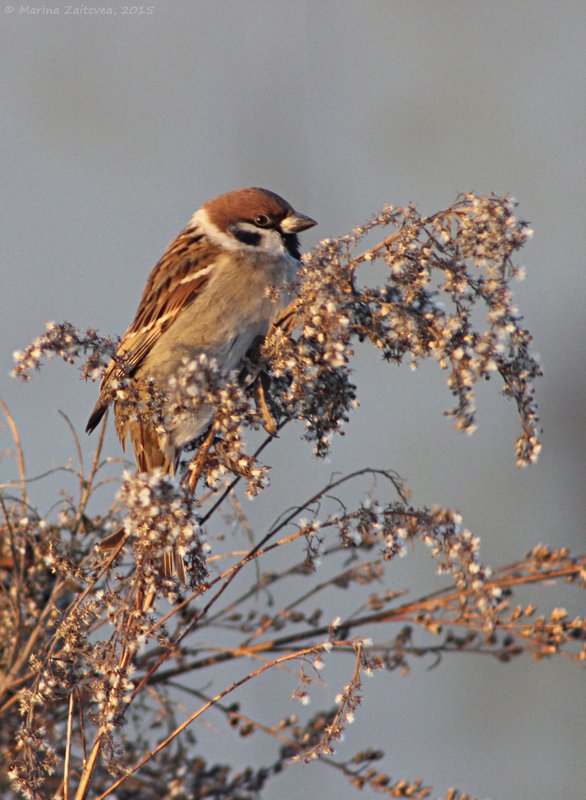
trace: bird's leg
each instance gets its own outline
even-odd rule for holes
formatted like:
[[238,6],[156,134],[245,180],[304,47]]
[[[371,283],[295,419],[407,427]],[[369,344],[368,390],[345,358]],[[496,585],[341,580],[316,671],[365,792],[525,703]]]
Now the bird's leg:
[[240,375],[240,380],[243,385],[250,388],[254,396],[257,409],[261,412],[264,428],[272,437],[277,435],[277,425],[269,409],[266,397],[270,387],[271,379],[267,372],[262,368],[264,361],[262,354],[262,348],[266,338],[258,335],[247,352]]
[[279,329],[287,336],[291,336],[295,328],[299,323],[298,315],[300,310],[300,302],[298,298],[296,298],[285,308],[273,323],[269,331],[267,338],[274,334],[277,329]]
[[257,407],[260,411],[263,419],[263,426],[269,435],[276,436],[278,428],[267,404],[266,395],[270,386],[270,376],[262,370],[257,377],[254,387],[255,400]]
[[206,462],[207,457],[215,437],[215,426],[213,420],[209,431],[204,441],[198,450],[196,457],[192,461],[189,466],[190,476],[189,474],[188,485],[191,492],[193,494]]

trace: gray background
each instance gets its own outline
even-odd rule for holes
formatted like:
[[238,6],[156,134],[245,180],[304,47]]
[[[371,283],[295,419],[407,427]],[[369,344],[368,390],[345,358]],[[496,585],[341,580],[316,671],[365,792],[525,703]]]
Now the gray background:
[[[65,4],[46,4],[60,15],[32,14],[25,4],[0,7],[0,80],[2,85],[1,312],[0,392],[17,418],[32,476],[72,456],[72,440],[56,410],[61,408],[81,431],[95,398],[96,387],[80,382],[74,369],[54,363],[29,386],[8,379],[12,352],[40,333],[47,318],[121,334],[133,315],[146,274],[198,204],[219,192],[249,184],[271,187],[321,224],[303,237],[305,246],[346,231],[386,203],[415,202],[427,213],[447,206],[459,191],[513,193],[536,234],[520,257],[529,275],[515,294],[543,359],[545,375],[539,389],[546,444],[538,465],[522,472],[514,468],[515,411],[492,383],[480,392],[480,429],[472,439],[455,433],[442,415],[450,400],[436,369],[381,368],[376,354],[360,349],[357,367],[361,404],[327,464],[313,462],[297,427],[272,446],[266,459],[272,466],[272,490],[247,508],[260,533],[279,509],[306,496],[332,473],[366,465],[393,467],[409,480],[416,504],[448,504],[461,510],[468,527],[482,536],[484,560],[496,566],[514,559],[538,542],[584,548],[584,246],[586,96],[584,74],[585,2],[398,2],[303,0],[199,0],[192,2],[155,2],[152,16],[124,16],[116,3],[114,17],[65,16]],[[385,768],[396,778],[423,776],[440,793],[453,784],[491,798],[583,797],[586,768],[584,756],[585,696],[580,670],[566,661],[536,663],[526,658],[509,666],[467,655],[448,659],[434,672],[419,664],[410,678],[379,673],[368,686],[362,714],[340,751],[348,755],[366,742],[386,748]],[[292,766],[264,793],[267,798],[297,797],[320,781],[320,797],[354,797],[344,778],[323,765]],[[217,718],[197,731],[210,751],[241,762],[262,758],[267,745],[258,737],[241,745]],[[424,586],[434,571],[426,556],[403,561],[390,572],[393,588],[406,586],[415,573]],[[53,498],[49,481],[32,492],[44,512]],[[268,687],[264,683],[243,710],[265,709]],[[328,702],[338,690],[333,666],[323,696]],[[285,675],[275,687],[287,695],[296,679]],[[2,481],[15,475],[11,462],[0,463]],[[574,594],[562,600],[571,610],[582,611]],[[119,448],[110,432],[107,451],[119,456]],[[89,459],[94,442],[83,437],[84,452]],[[556,596],[543,592],[540,596],[551,607]]]

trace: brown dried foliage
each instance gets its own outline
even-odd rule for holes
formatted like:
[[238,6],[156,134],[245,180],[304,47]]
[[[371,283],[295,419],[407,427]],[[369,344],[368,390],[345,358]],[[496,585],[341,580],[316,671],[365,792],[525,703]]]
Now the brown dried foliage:
[[[539,546],[522,558],[493,572],[479,560],[479,542],[449,508],[415,508],[401,479],[389,470],[362,469],[333,481],[283,514],[268,531],[251,531],[235,489],[242,479],[252,496],[267,488],[267,471],[259,459],[270,437],[253,453],[246,453],[246,430],[263,422],[246,379],[221,375],[213,364],[187,364],[171,387],[156,387],[138,409],[131,383],[123,387],[129,417],[156,417],[158,424],[193,403],[214,403],[216,438],[203,460],[204,487],[193,498],[186,483],[164,475],[124,474],[116,503],[104,514],[89,514],[88,501],[108,477],[102,453],[103,429],[91,468],[85,471],[77,438],[78,468],[68,468],[78,484],[78,497],[66,496],[58,513],[44,516],[29,503],[27,478],[17,429],[5,407],[20,479],[1,487],[0,710],[1,789],[29,798],[142,797],[256,798],[288,761],[320,759],[345,776],[351,785],[395,797],[430,798],[432,790],[420,780],[395,780],[374,765],[384,756],[379,749],[364,747],[347,761],[335,756],[336,743],[360,709],[364,675],[379,670],[408,672],[415,657],[439,662],[454,652],[474,652],[506,662],[527,652],[537,659],[561,656],[577,662],[586,659],[586,622],[558,608],[538,615],[536,606],[515,600],[521,588],[558,581],[570,588],[585,588],[585,556]],[[533,391],[540,369],[529,349],[531,339],[511,301],[511,281],[521,273],[511,259],[529,235],[510,198],[464,196],[444,212],[423,218],[414,207],[387,209],[347,236],[323,242],[305,258],[298,280],[298,299],[249,358],[271,378],[268,405],[279,428],[299,418],[318,456],[323,456],[357,400],[350,370],[354,341],[370,341],[389,362],[416,364],[431,356],[446,373],[456,427],[471,432],[475,426],[474,385],[500,374],[504,394],[516,402],[521,426],[516,455],[520,465],[534,461],[539,451],[539,426]],[[96,379],[111,356],[117,342],[55,323],[17,357],[16,376],[27,380],[44,357],[60,356],[70,363],[85,355],[82,374]],[[202,758],[190,726],[215,709],[237,735],[268,737],[276,745],[271,763],[242,771]],[[384,585],[389,564],[423,542],[445,580],[443,588],[418,597],[391,591]],[[248,710],[246,686],[273,670],[295,666],[291,692],[299,711],[271,720],[271,708]],[[334,707],[307,714],[306,702],[319,691],[329,661],[353,657]],[[159,574],[161,554],[176,547],[184,554],[191,585],[186,589]],[[355,609],[328,623],[322,606],[335,605],[336,592],[351,588]],[[116,550],[105,555],[94,546],[123,521],[125,533]],[[387,279],[378,287],[359,281],[374,261],[386,266]],[[264,568],[270,553],[286,547],[290,566],[277,572]],[[344,501],[346,487],[358,481],[364,489],[364,499],[352,509]],[[384,238],[359,254],[363,241],[383,230]],[[191,713],[181,713],[178,692],[190,701]],[[136,599],[151,595],[158,599],[151,608]],[[445,800],[470,797],[450,789]],[[210,542],[211,525],[225,533]]]

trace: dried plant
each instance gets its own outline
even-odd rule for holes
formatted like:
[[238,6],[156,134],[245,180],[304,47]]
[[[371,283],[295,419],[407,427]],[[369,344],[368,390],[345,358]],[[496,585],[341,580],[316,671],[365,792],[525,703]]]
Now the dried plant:
[[[213,362],[187,363],[173,384],[137,394],[123,377],[113,392],[130,418],[153,417],[164,428],[178,411],[203,403],[215,406],[213,435],[177,481],[165,475],[124,472],[115,504],[102,515],[88,513],[89,499],[107,479],[102,432],[91,467],[85,471],[77,438],[79,467],[68,469],[78,483],[78,497],[65,495],[58,512],[44,516],[29,503],[27,478],[17,427],[4,407],[20,479],[1,487],[0,700],[0,790],[29,798],[164,798],[255,798],[288,762],[320,759],[346,777],[351,785],[395,797],[428,798],[432,791],[420,780],[395,780],[378,768],[382,750],[363,746],[349,761],[335,758],[336,743],[360,709],[363,677],[377,670],[408,670],[414,658],[440,659],[453,652],[483,653],[505,662],[522,654],[585,660],[585,622],[559,608],[537,615],[536,606],[515,600],[519,588],[558,579],[568,587],[585,588],[586,558],[540,545],[520,559],[493,572],[479,560],[479,542],[451,509],[414,507],[403,481],[391,470],[364,468],[334,480],[306,499],[289,498],[289,507],[267,531],[253,531],[238,500],[237,484],[244,481],[248,495],[262,494],[269,482],[262,455],[271,438],[249,453],[245,432],[271,417],[278,428],[301,419],[316,456],[323,456],[358,400],[351,369],[355,341],[371,342],[387,361],[414,367],[431,356],[445,372],[456,427],[471,433],[475,427],[474,385],[500,375],[503,394],[516,402],[521,430],[515,449],[520,466],[535,461],[540,447],[533,381],[541,374],[511,295],[511,282],[522,275],[512,258],[531,233],[509,198],[465,196],[444,211],[425,218],[414,208],[387,208],[347,236],[325,241],[305,257],[298,278],[297,299],[249,356],[248,374],[263,380],[267,406],[257,408],[254,388],[244,375],[221,375]],[[97,379],[116,348],[116,341],[51,322],[46,332],[16,356],[15,376],[27,380],[45,357],[81,361],[83,377]],[[238,736],[265,736],[276,745],[268,764],[239,771],[219,757],[210,763],[201,754],[191,724],[216,710]],[[443,588],[417,598],[386,588],[388,564],[423,542],[445,580]],[[296,711],[275,720],[270,708],[250,709],[245,688],[272,670],[287,667]],[[307,704],[324,682],[328,664],[336,658],[344,661],[348,674],[333,707],[308,713]],[[183,554],[190,583],[187,589],[160,573],[160,558],[173,547]],[[356,608],[330,622],[319,607],[344,589],[351,589]],[[288,568],[265,569],[269,553],[286,548]],[[380,287],[369,284],[369,265],[383,264],[387,278]],[[357,507],[348,507],[346,489],[357,482],[365,492]],[[106,551],[95,545],[122,525],[117,547]],[[193,495],[188,484],[196,468],[204,483]],[[364,238],[386,237],[360,253]],[[462,800],[469,796],[450,789],[443,797]],[[225,532],[211,541],[210,525]]]

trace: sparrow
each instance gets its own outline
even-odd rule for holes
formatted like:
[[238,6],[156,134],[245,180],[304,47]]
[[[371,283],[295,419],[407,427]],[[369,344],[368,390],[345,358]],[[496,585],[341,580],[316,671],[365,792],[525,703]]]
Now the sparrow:
[[150,473],[159,468],[172,475],[176,472],[183,447],[205,433],[213,419],[213,408],[206,406],[191,414],[182,415],[163,430],[152,422],[132,419],[121,413],[121,401],[115,400],[117,383],[122,375],[139,385],[151,380],[162,390],[184,364],[203,355],[215,360],[224,375],[240,368],[252,343],[266,334],[271,324],[292,300],[289,286],[299,265],[300,253],[297,234],[317,224],[312,218],[298,212],[283,198],[269,190],[249,186],[223,194],[207,202],[197,210],[185,228],[170,245],[149,276],[134,319],[121,340],[114,358],[105,371],[98,399],[85,429],[90,434],[99,423],[114,398],[116,432],[123,445],[130,436],[139,471]]

